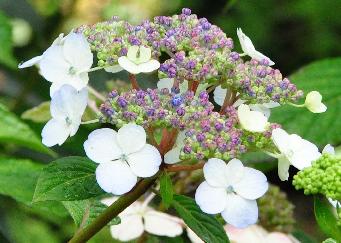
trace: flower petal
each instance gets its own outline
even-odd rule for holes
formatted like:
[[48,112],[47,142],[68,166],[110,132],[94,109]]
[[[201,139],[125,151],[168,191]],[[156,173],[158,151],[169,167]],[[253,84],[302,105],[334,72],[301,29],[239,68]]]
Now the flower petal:
[[247,54],[251,52],[255,51],[255,48],[250,38],[244,34],[241,28],[237,28],[237,35],[242,49],[245,54]]
[[34,65],[38,65],[40,61],[42,58],[42,56],[37,56],[35,57],[34,57],[31,59],[18,65],[18,69],[19,67],[20,69],[30,67]]
[[258,198],[262,196],[268,189],[268,184],[266,176],[260,171],[257,170],[252,168],[244,167],[244,173],[243,177],[240,181],[233,185],[233,187],[236,193],[246,199],[253,200]]
[[289,172],[290,162],[285,156],[280,156],[278,159],[278,174],[281,181],[285,181],[288,180],[289,176]]
[[227,188],[228,184],[228,178],[226,172],[226,165],[224,161],[220,159],[215,158],[211,158],[205,164],[203,168],[203,171],[205,179],[210,186],[214,187],[223,188]]
[[160,236],[175,237],[182,234],[183,231],[182,226],[182,220],[176,217],[168,215],[168,214],[151,210],[144,215],[144,218],[145,230],[150,233],[156,235]]
[[[292,155],[288,157],[291,164],[297,168],[297,169],[301,170],[305,168],[310,166],[313,161],[318,159],[321,155],[322,154],[318,151],[318,147],[314,144],[306,140],[301,138],[298,136],[300,140],[300,144],[292,147],[291,149],[294,153]],[[291,144],[294,145],[294,143]]]
[[119,65],[115,65],[113,66],[105,67],[104,69],[106,72],[115,73],[122,71],[124,69]]
[[275,243],[273,242],[280,243],[293,243],[293,242],[288,235],[285,234],[280,232],[271,232],[265,237],[264,242],[265,243]]
[[134,174],[140,177],[148,177],[152,176],[157,173],[157,172],[162,161],[161,155],[160,154],[158,150],[153,146],[149,144],[145,144],[145,146],[140,150],[136,152],[129,155],[128,156],[128,162],[130,166],[130,167]]
[[164,79],[160,79],[157,83],[157,88],[161,91],[162,89],[166,88],[170,91],[168,92],[171,92],[171,88],[173,87],[174,82],[174,78],[162,78]]
[[238,108],[238,118],[241,125],[243,129],[253,132],[264,132],[266,129],[269,123],[268,124],[267,118],[264,114],[258,111],[251,111],[249,106],[244,104],[241,104]]
[[65,58],[64,60],[63,50],[62,46],[58,45],[54,45],[54,46],[49,47],[44,53],[42,58],[39,63],[41,75],[47,80],[51,82],[60,82],[67,83],[68,81],[71,77],[71,75],[69,75],[70,64],[66,62]]
[[121,150],[117,143],[117,134],[114,130],[107,128],[103,128],[95,130],[89,134],[88,139],[84,143],[84,149],[86,153],[87,157],[88,157],[92,160],[97,163],[104,163],[112,161],[118,159],[122,154]]
[[118,130],[117,137],[117,141],[122,150],[125,154],[128,154],[136,152],[142,149],[146,143],[146,133],[143,127],[132,123],[125,125]]
[[49,121],[47,123],[44,127],[42,131],[42,143],[48,147],[51,147],[57,144],[62,145],[70,135],[70,130],[66,123],[59,120],[53,118]]
[[93,55],[91,51],[90,46],[85,37],[81,34],[71,32],[71,33],[66,36],[64,41],[63,48],[63,52],[65,59],[69,62],[71,66],[77,69],[77,72],[87,71],[91,68],[93,61]]
[[316,113],[322,113],[326,111],[327,109],[327,108],[322,102],[322,96],[319,92],[315,91],[312,91],[308,93],[305,100],[305,105],[311,112]]
[[280,152],[284,154],[287,150],[289,146],[289,134],[284,130],[280,128],[277,128],[272,131],[272,137],[271,137],[273,142]]
[[139,72],[145,73],[149,73],[156,70],[160,67],[160,65],[159,61],[152,59],[147,62],[143,63],[142,63],[138,65]]
[[140,71],[138,65],[131,61],[125,56],[121,56],[123,57],[119,57],[118,60],[119,65],[125,70],[132,74],[136,74],[140,73]]
[[236,159],[231,159],[227,164],[225,170],[227,180],[227,184],[232,186],[233,185],[240,181],[243,178],[245,170],[243,169],[245,168],[240,160]]
[[214,94],[214,98],[213,96],[215,103],[216,103],[220,106],[222,106],[224,102],[226,95],[226,93],[227,89],[224,89],[220,86],[222,85],[220,85],[216,87],[213,94]]
[[180,161],[180,158],[179,158],[182,148],[180,146],[176,146],[176,147],[167,152],[164,156],[164,162],[167,164],[174,164]]
[[268,65],[271,66],[275,64],[271,59],[258,51],[257,52],[256,50],[248,54],[249,56],[258,61],[268,60],[266,61],[268,61]]
[[[264,239],[268,233],[260,226],[256,225],[252,225],[248,227],[241,229],[228,224],[227,223],[224,227],[225,231],[226,231],[229,238],[230,242],[247,243],[263,243]],[[274,241],[273,243],[278,243]]]
[[225,188],[218,188],[210,186],[206,181],[203,181],[199,186],[196,191],[195,196],[195,200],[196,202],[203,212],[210,214],[216,214],[221,212],[225,209],[226,205],[227,195]]
[[132,215],[128,215],[120,216],[121,222],[120,224],[116,225],[110,226],[110,231],[113,238],[118,240],[121,241],[129,241],[137,238],[142,235],[144,231],[144,227],[142,219],[142,216],[138,214],[130,214]]
[[335,150],[333,146],[329,144],[328,144],[323,148],[322,153],[322,154],[326,154],[335,155]]
[[201,238],[197,236],[195,232],[188,227],[186,227],[187,232],[187,236],[190,240],[190,242],[195,243],[206,243],[200,239]]
[[99,164],[96,170],[96,179],[98,184],[105,192],[114,194],[115,195],[121,195],[128,192],[136,185],[137,181],[137,177],[132,172],[129,166],[125,162],[118,160],[115,161],[107,162]]
[[256,223],[258,218],[258,209],[256,200],[251,200],[245,199],[237,195],[232,193],[228,193],[227,197],[226,208],[221,214],[225,221],[230,224],[238,228],[244,228],[248,226]]
[[151,49],[143,46],[141,46],[139,47],[140,53],[139,58],[137,58],[137,63],[144,63],[151,59]]
[[134,46],[130,46],[128,49],[127,54],[127,58],[133,62],[136,62],[137,60],[137,53],[139,50],[139,46],[135,45]]

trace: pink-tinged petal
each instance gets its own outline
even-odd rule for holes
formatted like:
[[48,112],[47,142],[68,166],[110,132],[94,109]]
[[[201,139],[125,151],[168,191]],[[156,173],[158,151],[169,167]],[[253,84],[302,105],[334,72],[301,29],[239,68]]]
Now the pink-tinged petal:
[[132,172],[129,166],[125,162],[118,160],[109,162],[99,164],[96,170],[96,180],[99,185],[105,192],[114,194],[115,195],[120,195],[124,194],[128,192],[136,185],[137,181],[137,177]]
[[203,181],[199,186],[196,191],[195,196],[195,200],[198,205],[203,212],[210,214],[216,214],[221,212],[225,209],[227,200],[227,193],[225,189],[223,188],[219,188],[210,186],[206,181]]
[[88,157],[92,160],[97,163],[104,163],[116,160],[123,154],[120,148],[117,143],[117,134],[114,130],[107,128],[103,128],[95,130],[89,134],[88,139],[84,143],[84,149]]
[[[237,228],[231,225],[225,225],[224,228],[231,242],[246,243],[264,243],[264,240],[267,235],[267,232],[260,226],[256,225],[252,225],[245,228]],[[278,242],[274,242],[272,243],[276,243]]]
[[244,228],[248,226],[256,223],[258,218],[258,209],[256,200],[251,200],[245,199],[233,193],[228,193],[227,198],[225,210],[221,213],[222,216],[226,222],[238,228]]
[[128,159],[127,159],[131,169],[134,174],[140,177],[149,177],[155,175],[159,169],[160,163],[161,165],[162,160],[161,156],[159,152],[154,146],[147,144],[142,148],[142,149],[136,152],[129,155],[128,154]]
[[138,214],[130,214],[132,215],[128,215],[120,216],[121,220],[121,223],[117,225],[110,226],[110,231],[113,238],[118,240],[121,241],[129,241],[137,238],[142,235],[144,231],[144,227],[142,219],[142,216]]
[[125,125],[118,130],[117,137],[117,141],[123,152],[127,155],[136,152],[140,150],[145,146],[146,142],[146,133],[143,127],[135,124],[130,123]]
[[159,212],[152,210],[145,212],[144,218],[145,230],[150,233],[156,235],[160,236],[175,237],[182,234],[183,230],[182,225],[182,220],[176,217],[169,215],[165,213]]
[[42,131],[42,143],[48,147],[51,147],[58,144],[58,145],[62,145],[70,135],[70,130],[66,123],[66,122],[61,121],[56,119],[51,119],[44,127]]
[[280,243],[293,243],[293,242],[286,234],[279,232],[273,232],[269,234],[265,237],[265,238],[264,242],[267,243],[275,243],[273,242]]
[[234,191],[239,195],[246,199],[253,200],[258,198],[264,195],[264,194],[268,189],[268,184],[266,176],[260,171],[257,170],[252,168],[245,167],[244,169],[244,173],[243,177],[240,181],[233,185]]

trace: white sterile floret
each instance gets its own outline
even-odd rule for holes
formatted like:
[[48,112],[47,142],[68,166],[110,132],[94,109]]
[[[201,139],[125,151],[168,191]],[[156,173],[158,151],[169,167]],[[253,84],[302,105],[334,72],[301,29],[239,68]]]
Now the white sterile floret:
[[68,84],[74,87],[75,89],[80,90],[86,86],[89,80],[88,73],[87,73],[91,67],[93,62],[93,55],[91,52],[90,46],[83,35],[72,32],[63,38],[59,37],[42,55],[43,56],[36,57],[20,65],[19,68],[27,67],[38,63],[40,68],[40,73],[44,78],[52,83],[50,90],[51,97],[57,90],[65,84]]
[[161,163],[161,156],[158,150],[153,146],[149,144],[146,144],[146,133],[142,126],[134,124],[127,124],[122,127],[117,132],[112,129],[106,128],[98,129],[89,134],[88,138],[84,144],[84,148],[87,155],[90,159],[99,164],[96,170],[96,180],[100,187],[105,191],[117,195],[121,195],[131,190],[137,182],[137,177],[150,177],[156,174]]
[[[155,210],[143,203],[136,201],[118,215],[121,219],[121,223],[117,225],[110,226],[110,231],[113,238],[122,241],[130,241],[139,237],[143,234],[144,231],[154,235],[170,237],[175,237],[182,234],[183,230],[182,225],[182,220],[178,218],[165,213],[160,212]],[[110,198],[102,200],[101,202],[109,206],[118,198]]]
[[220,106],[222,106],[224,102],[226,95],[227,89],[222,88],[220,84],[219,86],[216,87],[213,93],[214,96],[213,96],[215,103],[216,103]]
[[255,132],[264,132],[267,128],[269,124],[267,117],[261,112],[257,111],[251,111],[249,106],[244,104],[242,104],[238,107],[238,111],[237,111],[239,122],[242,128],[248,131]]
[[287,132],[280,128],[277,128],[272,131],[272,139],[275,145],[281,153],[275,156],[278,158],[278,172],[279,176],[282,181],[287,180],[289,176],[289,166],[292,165],[298,169],[301,170],[307,167],[311,166],[311,164],[314,160],[318,159],[321,155],[316,145],[306,140],[295,134],[289,135]]
[[157,60],[151,59],[151,49],[143,46],[132,46],[128,48],[127,56],[122,56],[118,58],[118,62],[120,66],[131,74],[148,73],[158,69],[160,67],[160,63]]
[[261,172],[252,168],[244,167],[241,161],[237,159],[232,159],[227,164],[222,160],[215,158],[213,158],[208,160],[203,169],[205,181],[200,184],[196,191],[195,200],[203,212],[210,214],[215,214],[220,213],[227,223],[239,228],[243,228],[255,223],[258,218],[258,209],[256,199],[262,196],[268,189],[267,177]]
[[312,91],[308,93],[305,100],[305,108],[306,106],[308,110],[314,113],[322,113],[326,111],[327,109],[326,104],[325,106],[322,102],[322,95],[317,91]]
[[266,56],[256,50],[250,38],[244,34],[240,28],[237,28],[237,33],[241,46],[242,49],[245,54],[258,61],[266,60],[268,61],[270,66],[276,64]]
[[167,152],[164,156],[164,162],[167,164],[174,164],[180,161],[180,153],[184,146],[184,140],[186,137],[185,132],[183,131],[178,134],[175,144],[172,149]]
[[81,118],[84,112],[87,105],[88,96],[87,89],[83,88],[82,90],[78,91],[73,87],[69,85],[63,85],[52,97],[50,108],[52,118],[44,127],[42,131],[42,143],[49,147],[53,146],[57,144],[59,145],[63,144],[68,137],[74,136],[78,129],[81,122]]

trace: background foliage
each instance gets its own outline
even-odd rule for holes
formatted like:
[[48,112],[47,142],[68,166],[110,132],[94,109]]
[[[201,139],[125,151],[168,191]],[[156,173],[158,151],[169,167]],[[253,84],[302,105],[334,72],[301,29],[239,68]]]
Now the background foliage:
[[[285,76],[291,76],[293,82],[305,91],[317,90],[321,92],[328,107],[327,113],[318,115],[288,107],[277,108],[273,113],[272,120],[283,124],[284,128],[301,135],[322,147],[327,143],[337,146],[341,143],[340,129],[341,125],[341,57],[341,19],[339,13],[341,2],[333,0],[318,1],[310,0],[287,1],[281,0],[239,0],[193,0],[189,1],[179,0],[166,1],[158,0],[26,0],[0,0],[0,195],[0,242],[64,242],[71,236],[75,229],[67,209],[76,221],[80,222],[79,214],[91,202],[85,198],[77,198],[77,206],[49,201],[42,201],[32,204],[35,186],[40,172],[46,163],[65,155],[84,156],[82,144],[90,130],[91,126],[85,126],[61,148],[47,149],[40,142],[40,132],[46,118],[46,105],[30,114],[21,115],[24,111],[49,99],[49,83],[43,80],[35,68],[19,71],[15,68],[19,62],[40,54],[60,32],[68,33],[73,27],[86,23],[94,23],[116,15],[135,23],[143,19],[158,15],[171,15],[180,11],[182,7],[189,7],[195,13],[219,26],[236,41],[236,28],[241,27],[254,42],[258,50],[270,57]],[[253,156],[247,161],[258,162],[256,166],[267,170],[269,180],[289,192],[289,199],[296,205],[295,214],[297,221],[297,237],[303,229],[317,240],[326,239],[314,223],[313,206],[313,199],[304,197],[301,192],[293,191],[290,182],[279,183],[272,162],[266,157]],[[114,80],[127,78],[124,74],[110,75],[100,72],[90,78],[93,86],[103,90],[107,87],[112,87]],[[53,192],[44,192],[44,180],[40,178],[41,191],[36,191],[35,198],[46,199],[54,196]],[[114,242],[106,229],[90,242]],[[186,208],[181,204],[188,199],[175,196],[175,209],[186,213]],[[156,77],[142,76],[138,78],[146,81],[146,86],[156,86],[150,80]],[[165,203],[168,207],[174,195],[166,195]],[[84,173],[94,168],[84,168]],[[102,210],[98,204],[97,211]]]

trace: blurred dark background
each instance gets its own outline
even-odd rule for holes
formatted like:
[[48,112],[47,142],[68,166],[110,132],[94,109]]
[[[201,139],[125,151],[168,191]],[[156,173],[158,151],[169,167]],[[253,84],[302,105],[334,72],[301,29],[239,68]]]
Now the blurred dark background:
[[[73,28],[83,24],[92,24],[109,18],[113,15],[117,15],[136,24],[144,19],[151,19],[157,15],[171,15],[179,13],[183,7],[188,7],[200,17],[205,17],[211,22],[222,28],[226,34],[235,40],[235,47],[237,51],[241,51],[236,34],[237,27],[241,27],[246,34],[250,37],[258,50],[271,58],[286,77],[301,67],[313,61],[329,57],[341,56],[341,0],[259,0],[255,1],[247,0],[189,0],[96,0],[0,0],[0,101],[19,116],[24,111],[49,99],[49,85],[38,73],[36,68],[17,70],[17,64],[34,56],[40,55],[61,32],[67,33]],[[22,227],[23,223],[35,225],[37,231],[59,234],[53,230],[61,230],[53,220],[44,218],[49,224],[49,228],[36,219],[40,216],[27,217],[26,213],[30,209],[24,209],[16,213],[15,220],[10,220],[1,212],[13,210],[12,205],[16,205],[10,198],[0,197],[0,242],[7,242],[6,237],[2,238],[1,234],[8,235],[8,228],[19,230],[33,231]],[[304,197],[301,192],[293,192],[289,182],[285,183],[278,183],[276,170],[268,174],[271,181],[280,184],[283,189],[291,191],[290,200],[294,201],[297,207],[295,212],[298,219],[298,225],[303,229],[319,238],[320,234],[316,228],[313,215],[311,200]],[[48,162],[50,158],[8,145],[0,145],[0,155],[4,154],[23,158],[27,157]],[[83,154],[83,148],[73,146],[88,135],[88,128],[81,128],[79,137],[69,140],[62,149],[56,149],[63,154]],[[41,240],[16,237],[15,242],[58,242],[58,236]],[[97,87],[96,81],[114,79],[107,74],[101,72],[95,75],[91,75],[92,84]],[[39,134],[43,125],[26,121]],[[72,232],[72,228],[61,233],[67,235]],[[116,78],[125,79],[124,75]]]

